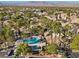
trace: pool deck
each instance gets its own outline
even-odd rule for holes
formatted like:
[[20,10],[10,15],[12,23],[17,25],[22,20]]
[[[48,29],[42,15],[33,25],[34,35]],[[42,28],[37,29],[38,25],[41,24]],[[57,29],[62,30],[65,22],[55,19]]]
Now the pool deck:
[[45,41],[44,43],[39,43],[31,44],[27,44],[30,46],[45,46],[46,45]]

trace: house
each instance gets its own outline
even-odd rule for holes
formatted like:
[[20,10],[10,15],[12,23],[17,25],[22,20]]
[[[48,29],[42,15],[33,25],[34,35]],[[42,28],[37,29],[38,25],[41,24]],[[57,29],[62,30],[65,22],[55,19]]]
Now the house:
[[3,20],[9,20],[9,16],[7,15],[3,17]]
[[60,21],[62,26],[64,27],[65,25],[69,24],[69,22],[63,23],[65,22]]
[[72,23],[79,23],[79,18],[73,18],[71,22]]
[[61,38],[62,37],[58,34],[54,33],[53,32],[50,36],[49,31],[47,31],[44,33],[44,37],[45,37],[48,44],[50,44],[55,43],[59,45]]
[[79,34],[79,27],[77,30],[77,34]]
[[50,44],[52,43],[52,40],[51,35],[47,35],[49,34],[49,31],[45,31],[44,33],[44,37],[45,37],[47,43]]
[[52,42],[55,43],[59,45],[61,38],[60,34],[52,33]]
[[9,25],[9,24],[8,20],[7,20],[2,23],[5,25]]
[[67,18],[67,13],[61,13],[61,18],[62,20],[66,20]]
[[70,17],[71,23],[79,23],[79,19],[76,14],[77,13],[70,13]]
[[45,15],[45,17],[51,20],[55,20],[54,21],[56,20],[55,15],[49,15],[51,16]]

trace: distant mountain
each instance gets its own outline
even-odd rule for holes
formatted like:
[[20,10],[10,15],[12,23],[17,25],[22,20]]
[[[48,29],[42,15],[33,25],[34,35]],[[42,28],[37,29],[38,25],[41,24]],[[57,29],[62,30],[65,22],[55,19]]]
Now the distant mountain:
[[0,6],[48,6],[61,7],[79,7],[79,1],[0,1]]

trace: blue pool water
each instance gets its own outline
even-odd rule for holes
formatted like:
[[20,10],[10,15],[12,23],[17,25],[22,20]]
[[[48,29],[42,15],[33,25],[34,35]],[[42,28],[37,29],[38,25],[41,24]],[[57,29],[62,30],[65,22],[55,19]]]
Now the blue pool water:
[[[28,38],[24,39],[23,42],[28,44],[32,44],[39,43],[40,42],[40,38],[38,36],[34,36],[36,37]],[[39,47],[35,45],[36,46],[29,46],[32,50],[33,51],[39,51]]]
[[22,41],[25,43],[30,44],[40,43],[38,42],[40,42],[40,38],[36,36],[37,37],[28,38]]

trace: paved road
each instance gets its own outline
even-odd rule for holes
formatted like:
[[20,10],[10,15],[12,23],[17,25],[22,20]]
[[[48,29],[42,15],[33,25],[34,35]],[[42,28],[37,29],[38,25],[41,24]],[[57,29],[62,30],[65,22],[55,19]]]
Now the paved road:
[[6,58],[6,55],[5,57],[6,53],[7,52],[0,52],[0,58]]
[[42,56],[34,55],[30,55],[29,58],[47,58],[47,56]]
[[1,49],[0,52],[0,58],[9,58],[9,56],[7,56],[7,55],[10,50],[14,50],[15,49],[14,46],[9,46],[8,49],[7,48],[4,52],[3,50],[5,49]]
[[79,52],[74,52],[72,53],[71,54],[71,58],[79,58]]

